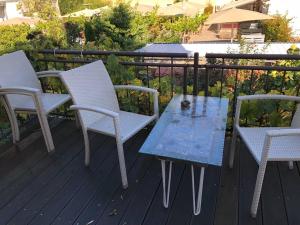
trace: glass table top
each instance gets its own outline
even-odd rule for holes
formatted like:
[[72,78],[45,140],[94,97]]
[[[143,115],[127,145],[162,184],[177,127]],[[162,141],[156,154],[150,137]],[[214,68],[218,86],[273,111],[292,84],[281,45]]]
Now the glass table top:
[[[170,102],[146,140],[139,152],[145,154],[152,155],[173,160],[181,160],[196,164],[222,166],[222,161],[227,117],[228,103],[228,99],[224,98],[183,95],[176,95]],[[190,101],[190,107],[187,109],[181,109],[181,101],[184,99]]]

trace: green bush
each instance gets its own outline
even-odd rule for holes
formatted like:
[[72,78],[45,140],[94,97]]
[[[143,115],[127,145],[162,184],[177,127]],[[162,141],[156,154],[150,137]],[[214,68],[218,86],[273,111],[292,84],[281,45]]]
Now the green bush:
[[278,14],[273,16],[274,19],[265,21],[266,22],[262,22],[263,32],[265,36],[266,41],[270,41],[274,42],[278,41],[283,42],[288,42],[292,40],[292,30],[290,26],[291,19],[288,18],[287,15],[280,15]]

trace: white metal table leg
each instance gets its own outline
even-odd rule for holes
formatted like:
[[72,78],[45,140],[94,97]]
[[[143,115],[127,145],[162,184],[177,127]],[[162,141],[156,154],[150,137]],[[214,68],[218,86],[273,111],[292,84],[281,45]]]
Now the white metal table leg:
[[166,188],[166,160],[161,160],[162,173],[163,191],[163,204],[165,208],[168,208],[169,202],[170,188],[172,172],[172,166],[173,162],[171,161],[169,161],[169,169],[168,183]]
[[199,186],[197,197],[195,195],[195,184],[194,171],[194,167],[195,166],[191,165],[191,171],[192,181],[192,185],[193,203],[193,207],[194,215],[199,215],[201,211],[202,195],[203,188],[203,184],[205,168],[203,167],[201,167],[201,171],[200,175]]

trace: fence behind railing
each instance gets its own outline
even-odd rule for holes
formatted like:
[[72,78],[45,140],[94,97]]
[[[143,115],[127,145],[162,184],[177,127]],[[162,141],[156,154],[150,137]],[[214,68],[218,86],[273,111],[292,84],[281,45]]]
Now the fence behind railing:
[[[119,63],[127,69],[136,78],[132,80],[123,80],[127,83],[130,82],[136,84],[158,89],[160,93],[160,105],[164,108],[173,95],[178,93],[221,97],[229,97],[230,103],[228,129],[231,130],[236,100],[238,95],[254,94],[259,93],[272,93],[292,95],[299,95],[300,85],[300,55],[236,54],[208,54],[204,57],[200,58],[197,52],[193,56],[183,53],[156,53],[134,52],[92,51],[68,50],[43,50],[38,52],[30,52],[28,55],[37,71],[53,69],[62,70],[66,70],[101,59],[106,63],[110,55],[114,55],[119,59]],[[243,111],[245,118],[242,122],[247,125],[249,125],[254,122],[258,125],[270,125],[272,119],[276,121],[276,116],[266,118],[265,114],[275,109],[279,115],[288,118],[293,110],[294,105],[291,104],[285,105],[281,103],[275,104],[271,103],[267,103],[260,105],[256,102],[256,109],[249,106],[249,110]],[[127,92],[125,95],[121,93],[119,97],[125,98],[135,96],[136,101],[123,101],[123,107],[136,103],[138,107],[129,107],[128,110],[137,110],[150,113],[150,97]],[[45,90],[55,92],[67,92],[58,80],[47,79],[42,82]],[[67,110],[63,109],[53,114],[67,117],[73,116]],[[251,110],[256,112],[256,116],[254,117],[247,114]],[[144,105],[140,103],[147,98],[148,104]],[[286,109],[281,110],[282,107]]]

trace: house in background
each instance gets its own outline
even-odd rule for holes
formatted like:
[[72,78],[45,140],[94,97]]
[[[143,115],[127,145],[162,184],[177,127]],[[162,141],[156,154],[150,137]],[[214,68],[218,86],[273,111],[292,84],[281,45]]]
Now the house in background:
[[19,8],[17,7],[20,0],[0,0],[0,21],[3,21],[9,19],[18,17],[22,17],[23,15],[21,11],[21,10],[17,9]]

